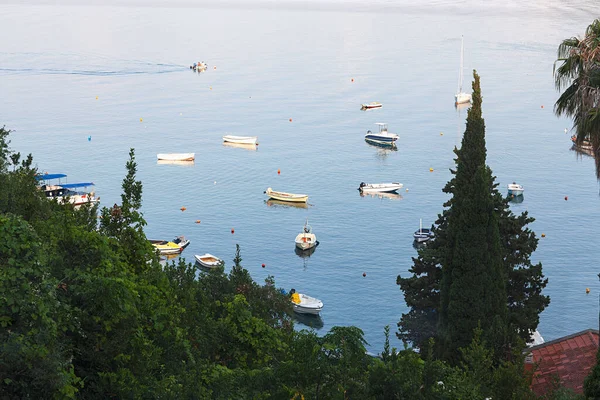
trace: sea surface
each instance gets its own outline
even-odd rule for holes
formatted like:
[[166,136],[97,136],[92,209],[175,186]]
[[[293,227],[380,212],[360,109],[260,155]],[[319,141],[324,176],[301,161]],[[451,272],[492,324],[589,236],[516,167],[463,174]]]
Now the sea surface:
[[[453,149],[461,142],[467,110],[453,106],[459,73],[461,34],[464,38],[465,87],[469,88],[474,68],[481,76],[488,162],[503,193],[513,180],[525,186],[524,201],[511,205],[515,213],[526,211],[537,220],[530,226],[541,239],[533,260],[542,262],[552,303],[542,315],[539,330],[546,341],[599,325],[600,195],[593,159],[570,149],[571,120],[556,118],[552,107],[558,96],[552,76],[557,47],[563,39],[582,34],[600,11],[600,4],[590,0],[483,1],[375,1],[368,4],[337,1],[305,3],[287,1],[226,3],[157,1],[110,2],[83,6],[73,1],[54,4],[16,2],[0,5],[0,124],[11,130],[12,148],[24,154],[31,153],[40,171],[68,174],[68,182],[92,181],[104,207],[119,203],[129,148],[135,148],[139,179],[143,180],[143,210],[148,238],[169,239],[181,234],[192,240],[182,257],[208,252],[225,259],[229,270],[237,243],[241,246],[242,263],[259,283],[272,274],[278,286],[321,298],[325,305],[317,332],[322,335],[335,325],[355,325],[364,330],[371,352],[382,351],[384,325],[393,331],[406,306],[395,277],[406,276],[416,252],[412,236],[421,218],[427,228],[435,221],[448,197],[441,191],[454,165]],[[397,152],[366,144],[364,133],[382,121],[399,136]],[[361,197],[356,189],[362,181],[373,183],[399,181],[405,185],[396,197]],[[293,241],[307,219],[321,244],[308,258],[298,256]],[[310,195],[306,209],[269,202],[263,192],[268,188]],[[191,166],[157,164],[157,152],[195,152],[196,160]],[[260,143],[254,151],[222,145],[222,135],[257,135]],[[204,73],[193,73],[188,66],[202,60],[210,66]],[[360,111],[360,103],[382,101],[382,109]],[[393,346],[403,347],[394,336]]]

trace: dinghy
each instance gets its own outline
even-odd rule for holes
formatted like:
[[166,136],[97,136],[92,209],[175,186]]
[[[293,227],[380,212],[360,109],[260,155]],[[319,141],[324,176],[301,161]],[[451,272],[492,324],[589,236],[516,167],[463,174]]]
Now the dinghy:
[[180,245],[170,241],[162,240],[149,240],[152,245],[158,250],[161,255],[175,254],[179,254],[183,251],[184,247],[180,246]]
[[157,154],[157,160],[176,161],[194,161],[195,159],[195,153],[161,153]]
[[296,236],[295,241],[296,247],[304,251],[309,250],[317,246],[320,243],[316,239],[316,235],[312,233],[312,229],[310,225],[309,226],[307,220],[303,228],[303,231]]
[[230,143],[241,144],[252,145],[256,145],[257,143],[257,136],[240,136],[230,135],[226,135],[222,137],[223,141],[223,142]]
[[212,269],[222,265],[224,264],[223,260],[222,260],[215,256],[208,253],[203,254],[205,255],[194,255],[195,258],[197,263],[204,267]]
[[269,197],[273,199],[282,201],[291,202],[306,203],[308,199],[308,195],[302,194],[298,194],[282,192],[274,191],[269,187],[264,193],[268,195]]
[[508,189],[508,193],[509,195],[518,196],[523,195],[524,190],[523,186],[514,182],[511,184],[509,184],[507,185]]
[[320,300],[301,293],[296,293],[295,289],[291,289],[290,293],[291,295],[291,301],[293,305],[293,310],[298,313],[303,314],[309,314],[318,315],[323,307],[323,302]]

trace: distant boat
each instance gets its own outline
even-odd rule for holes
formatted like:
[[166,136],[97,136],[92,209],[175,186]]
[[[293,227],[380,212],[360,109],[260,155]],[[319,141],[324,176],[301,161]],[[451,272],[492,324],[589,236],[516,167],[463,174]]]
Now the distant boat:
[[420,225],[419,230],[415,231],[413,235],[415,241],[419,242],[420,243],[426,242],[433,238],[434,237],[434,233],[430,229],[422,227],[422,221],[420,218]]
[[269,187],[264,193],[268,195],[269,197],[273,199],[282,201],[291,202],[306,203],[308,199],[308,195],[302,194],[297,194],[282,192],[274,191]]
[[190,241],[183,236],[177,236],[172,242],[178,245],[183,249],[185,249],[190,243]]
[[184,250],[184,246],[182,246],[173,242],[165,240],[149,240],[149,241],[161,255],[178,254]]
[[508,194],[511,195],[518,196],[523,195],[524,189],[525,188],[521,185],[514,182],[511,184],[509,184],[507,185],[508,189]]
[[301,293],[296,293],[295,289],[291,289],[290,293],[291,295],[291,301],[293,305],[293,310],[298,313],[305,314],[309,314],[318,315],[323,307],[323,302],[320,300]]
[[303,231],[296,236],[295,241],[296,247],[302,250],[309,250],[315,247],[319,244],[314,233],[312,233],[312,229],[310,225],[308,225],[308,219],[303,227]]
[[574,135],[570,137],[573,144],[573,148],[578,151],[589,155],[594,156],[594,152],[592,144],[589,140],[584,140],[579,143],[577,141],[577,137],[578,136]]
[[458,89],[455,95],[455,105],[471,102],[472,96],[470,93],[465,93],[462,88],[463,82],[463,69],[464,47],[464,39],[461,35],[461,48],[460,65],[459,74]]
[[370,102],[372,103],[363,104],[361,105],[361,109],[365,110],[368,109],[381,108],[382,106],[382,104],[378,102]]
[[161,153],[157,154],[157,160],[176,161],[194,161],[195,159],[195,153]]
[[205,255],[194,255],[195,258],[197,263],[204,267],[209,268],[215,268],[224,264],[224,261],[215,256],[208,253],[203,254]]
[[222,137],[222,138],[224,142],[240,144],[255,145],[257,144],[257,136],[242,136],[226,135]]
[[403,187],[403,184],[397,182],[389,183],[368,184],[364,182],[361,182],[358,189],[362,193],[386,193],[395,192]]
[[[65,183],[61,183],[61,179],[66,178],[67,174],[40,174],[36,176],[36,180],[41,182],[39,189],[44,191],[46,197],[51,200],[55,200],[60,204],[71,204],[74,206],[78,207],[85,204],[90,204],[92,205],[100,201],[100,197],[96,197],[93,191],[90,192],[78,190],[79,189],[94,186],[94,182]],[[58,180],[53,184],[49,182],[53,180]]]
[[388,132],[387,125],[386,123],[376,123],[379,128],[379,132],[375,133],[369,130],[365,136],[365,141],[390,146],[395,146],[395,142],[398,140],[399,136],[396,134]]

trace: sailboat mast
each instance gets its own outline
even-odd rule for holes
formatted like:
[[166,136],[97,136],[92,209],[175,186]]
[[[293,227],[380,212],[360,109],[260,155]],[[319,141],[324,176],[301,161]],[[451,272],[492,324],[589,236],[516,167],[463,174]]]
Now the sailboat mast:
[[463,75],[463,65],[464,45],[464,38],[461,34],[461,52],[460,61],[459,78],[458,93],[462,93]]

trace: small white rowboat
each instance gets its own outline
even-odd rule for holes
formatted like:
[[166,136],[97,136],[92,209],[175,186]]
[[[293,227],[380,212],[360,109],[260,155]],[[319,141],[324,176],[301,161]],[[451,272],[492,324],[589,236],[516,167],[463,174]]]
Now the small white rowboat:
[[195,153],[158,153],[157,156],[158,160],[177,161],[194,161],[195,159]]
[[323,307],[323,303],[321,300],[305,295],[306,294],[297,293],[292,289],[291,297],[291,301],[293,305],[293,310],[298,313],[303,314],[309,314],[318,315]]
[[257,143],[257,137],[255,136],[242,136],[226,135],[224,136],[223,137],[223,141],[229,143],[243,144],[247,144],[256,145]]
[[523,186],[514,182],[512,184],[508,184],[507,186],[508,188],[508,192],[510,195],[517,196],[523,195],[524,190]]
[[268,195],[269,197],[273,199],[282,201],[293,202],[306,203],[308,199],[308,195],[302,194],[297,194],[282,192],[274,191],[269,187],[264,193]]
[[203,255],[194,255],[195,259],[196,259],[197,263],[204,267],[209,268],[215,268],[224,264],[223,260],[219,259],[219,258],[208,253],[207,253]]

